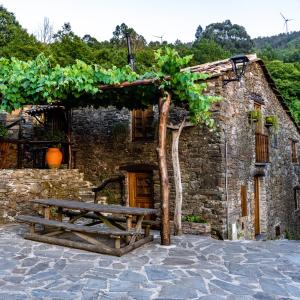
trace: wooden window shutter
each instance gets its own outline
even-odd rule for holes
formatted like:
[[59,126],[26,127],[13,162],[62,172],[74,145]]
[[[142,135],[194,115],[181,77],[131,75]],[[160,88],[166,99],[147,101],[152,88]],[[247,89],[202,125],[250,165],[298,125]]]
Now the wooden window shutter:
[[298,200],[299,196],[298,193],[299,195],[299,190],[298,189],[294,189],[294,198],[295,210],[298,210],[299,208],[299,201]]
[[297,151],[297,143],[296,141],[292,141],[291,147],[292,149],[292,161],[293,163],[297,163],[298,162]]
[[241,188],[241,203],[242,217],[246,216],[248,215],[247,206],[247,190],[246,185],[242,185]]
[[138,140],[153,139],[154,135],[153,120],[154,116],[152,107],[149,108],[145,110],[134,110],[132,114],[133,117],[132,122],[132,134],[133,140]]

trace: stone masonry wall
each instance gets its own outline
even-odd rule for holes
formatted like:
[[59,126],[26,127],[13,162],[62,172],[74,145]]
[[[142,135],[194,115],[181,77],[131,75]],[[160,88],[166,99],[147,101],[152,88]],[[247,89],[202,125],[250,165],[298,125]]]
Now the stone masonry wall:
[[76,170],[58,170],[22,169],[15,170],[11,169],[0,169],[0,223],[14,222],[14,217],[19,214],[32,214],[32,212],[38,213],[40,209],[36,206],[33,206],[29,201],[33,199],[42,198],[52,198],[73,199],[82,200],[93,196],[91,191],[92,185],[90,182],[83,180],[83,174]]
[[[221,105],[221,123],[224,145],[226,136],[228,143],[228,187],[229,209],[229,227],[231,231],[231,224],[237,224],[238,237],[254,238],[254,175],[263,173],[266,175],[259,177],[260,187],[260,220],[261,232],[266,234],[268,238],[275,238],[275,226],[280,226],[281,234],[285,230],[297,231],[297,224],[299,224],[299,212],[294,211],[293,189],[298,183],[299,165],[291,162],[291,139],[299,141],[299,133],[290,118],[286,113],[271,89],[259,64],[254,63],[248,66],[245,78],[239,83],[232,82],[225,86],[221,93],[224,99]],[[255,163],[255,123],[249,122],[248,112],[254,109],[254,101],[250,96],[254,94],[259,95],[264,101],[262,108],[262,116],[275,115],[279,118],[279,130],[276,137],[274,129],[263,126],[263,133],[269,135],[269,147],[270,163],[262,166]],[[248,216],[241,218],[241,185],[247,185]]]
[[[157,158],[156,151],[157,139],[149,142],[133,142],[131,138],[131,112],[125,109],[119,111],[111,107],[104,109],[83,108],[73,111],[73,134],[76,144],[77,151],[76,156],[76,167],[82,171],[87,179],[97,185],[104,179],[110,176],[120,174],[119,167],[125,164],[148,164],[157,165]],[[220,180],[222,156],[221,158],[220,136],[200,127],[183,129],[180,141],[179,152],[182,175],[183,193],[183,215],[190,214],[201,214],[203,218],[212,224],[212,228],[222,232],[225,227],[225,214],[222,188],[222,181]],[[170,196],[171,218],[173,217],[175,193],[174,189],[170,147],[171,143],[171,134],[168,134],[168,165],[171,188]],[[154,201],[156,209],[160,207],[160,192],[158,171],[154,170]],[[158,114],[156,110],[155,119],[157,124]]]

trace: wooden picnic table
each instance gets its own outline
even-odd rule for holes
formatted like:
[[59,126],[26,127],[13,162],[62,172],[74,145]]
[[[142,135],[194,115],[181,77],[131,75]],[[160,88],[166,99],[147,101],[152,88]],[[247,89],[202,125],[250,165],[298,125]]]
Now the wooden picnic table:
[[[120,256],[154,239],[150,232],[150,224],[143,225],[144,216],[157,215],[157,210],[153,209],[132,207],[127,207],[116,205],[104,205],[84,202],[73,200],[51,199],[35,199],[30,202],[41,205],[44,209],[44,218],[35,216],[23,215],[15,217],[18,221],[30,224],[30,233],[25,234],[24,238],[32,240],[76,248],[100,253]],[[112,246],[102,241],[103,236],[109,240],[114,240],[114,245]],[[43,230],[37,231],[36,224],[43,225]],[[72,236],[80,238],[80,242],[72,240]],[[71,238],[64,236],[66,232],[71,233]],[[54,214],[55,220],[52,219]],[[55,209],[55,214],[52,213]]]

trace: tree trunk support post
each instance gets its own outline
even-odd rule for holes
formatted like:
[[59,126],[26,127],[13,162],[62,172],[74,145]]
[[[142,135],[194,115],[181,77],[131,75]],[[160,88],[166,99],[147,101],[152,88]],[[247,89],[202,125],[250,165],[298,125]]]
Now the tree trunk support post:
[[168,92],[162,91],[162,94],[159,100],[159,134],[157,151],[159,166],[160,180],[161,202],[161,244],[166,246],[170,245],[170,235],[169,212],[169,185],[167,163],[167,155],[166,151],[167,137],[167,126],[170,107],[171,101],[171,94]]
[[181,174],[179,158],[179,139],[182,131],[185,125],[185,120],[184,118],[177,130],[172,130],[172,158],[173,164],[174,178],[176,194],[175,200],[174,223],[174,234],[177,235],[181,235],[182,233],[182,226],[181,222],[182,212],[182,189]]

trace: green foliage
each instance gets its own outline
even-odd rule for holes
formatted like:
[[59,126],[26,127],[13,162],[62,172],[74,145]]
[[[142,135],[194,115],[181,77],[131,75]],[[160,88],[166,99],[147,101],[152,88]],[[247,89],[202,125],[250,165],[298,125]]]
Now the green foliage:
[[300,63],[285,63],[281,61],[273,61],[266,64],[267,68],[284,98],[293,116],[297,123],[300,123]]
[[286,230],[285,233],[285,238],[289,240],[299,240],[299,238],[300,240],[299,235],[295,234],[296,233],[290,230]]
[[252,110],[248,112],[248,116],[251,122],[253,122],[251,121],[257,122],[261,120],[262,120],[262,114],[260,110]]
[[249,53],[253,47],[253,43],[250,37],[246,31],[244,27],[237,24],[232,24],[230,20],[226,20],[221,23],[212,23],[206,27],[202,34],[202,38],[204,38],[215,41],[217,43],[226,50],[234,54]]
[[275,133],[277,133],[279,129],[279,124],[278,117],[275,115],[269,115],[271,116],[266,116],[265,118],[265,122],[266,124],[274,127]]
[[54,36],[54,43],[49,44],[49,49],[55,62],[63,66],[65,66],[76,63],[76,60],[81,60],[87,63],[91,63],[93,60],[93,54],[91,49],[79,36],[75,35],[71,29],[71,25],[69,23],[65,23],[62,28],[62,29],[57,32]]
[[44,136],[43,134],[43,139],[45,139],[47,141],[51,141],[51,147],[55,147],[59,148],[61,147],[61,143],[66,141],[66,136],[65,132],[57,130],[56,131],[50,132],[50,131],[45,132]]
[[25,29],[22,28],[15,18],[14,14],[9,12],[2,6],[0,6],[0,57],[9,57],[13,56],[22,59],[30,59],[36,57],[43,49],[41,44],[37,42],[34,36],[28,34]]
[[210,108],[213,103],[222,100],[218,97],[204,95],[204,92],[207,86],[204,80],[208,78],[208,74],[192,73],[187,70],[179,71],[187,65],[192,58],[191,56],[180,57],[176,50],[170,48],[166,48],[163,50],[160,49],[155,52],[158,70],[156,74],[160,79],[160,88],[172,94],[181,101],[185,101],[188,103],[191,121],[194,123],[205,123],[208,127],[213,127],[214,123],[213,119],[211,117]]
[[203,219],[202,218],[202,217],[198,215],[187,215],[182,217],[182,221],[186,222],[201,223],[208,223]]
[[192,52],[194,55],[194,60],[196,64],[200,64],[208,62],[210,62],[227,58],[231,56],[231,54],[229,51],[225,50],[218,44],[215,41],[206,39],[202,38],[204,39],[198,40],[200,41],[195,42],[192,48]]
[[[34,60],[26,62],[13,58],[9,60],[4,58],[0,59],[0,92],[3,96],[2,99],[1,108],[7,111],[11,111],[27,104],[39,104],[61,102],[66,102],[70,105],[77,106],[73,100],[82,96],[94,97],[94,103],[101,100],[102,91],[98,87],[104,85],[118,84],[126,81],[131,82],[145,77],[152,78],[156,81],[159,89],[167,91],[174,95],[174,100],[180,104],[183,102],[188,103],[190,112],[191,120],[196,123],[202,122],[211,127],[213,126],[213,121],[210,117],[210,108],[212,103],[221,99],[215,97],[203,95],[206,85],[204,81],[208,75],[202,74],[192,73],[188,71],[181,71],[181,68],[186,66],[192,58],[192,56],[180,57],[176,50],[169,48],[163,50],[160,49],[155,52],[156,63],[151,73],[147,73],[141,76],[131,70],[129,66],[121,68],[113,67],[110,69],[105,69],[97,65],[89,65],[82,61],[77,60],[75,64],[63,67],[57,65],[52,67],[51,62],[44,55],[40,55]],[[132,107],[132,100],[129,95],[122,95],[125,100],[120,97],[115,101],[111,101],[110,104],[120,107],[124,106],[127,107]],[[145,106],[152,104],[148,94],[143,94],[142,104]]]
[[8,137],[9,133],[8,129],[0,122],[0,137],[4,138]]
[[300,31],[296,31],[298,32],[293,32],[288,34],[284,33],[278,35],[267,37],[260,37],[253,40],[260,57],[267,61],[276,60],[280,60],[284,62],[296,63],[300,61]]

